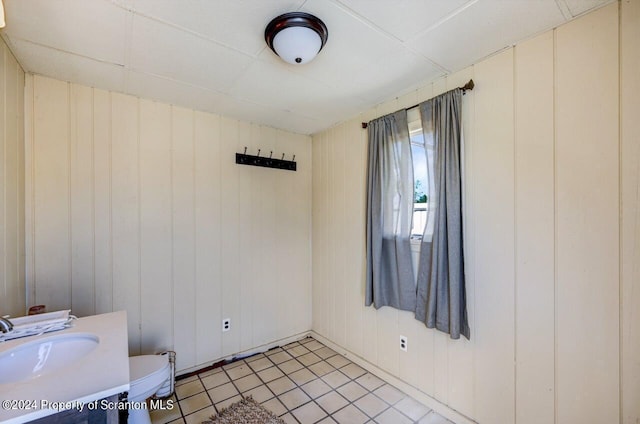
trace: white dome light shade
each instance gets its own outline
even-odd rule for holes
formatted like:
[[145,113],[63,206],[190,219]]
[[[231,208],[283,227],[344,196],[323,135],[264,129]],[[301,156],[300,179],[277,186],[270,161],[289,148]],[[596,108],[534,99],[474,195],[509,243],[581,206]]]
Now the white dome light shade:
[[283,29],[277,33],[273,40],[273,47],[276,53],[286,62],[292,64],[304,64],[312,60],[318,53],[322,46],[322,41],[320,37],[316,32],[309,28],[298,26]]
[[279,16],[273,19],[267,26],[265,30],[265,40],[268,46],[279,56],[286,62],[295,65],[305,64],[313,59],[323,47],[328,38],[328,31],[326,26],[321,20],[314,16],[303,12],[290,12]]

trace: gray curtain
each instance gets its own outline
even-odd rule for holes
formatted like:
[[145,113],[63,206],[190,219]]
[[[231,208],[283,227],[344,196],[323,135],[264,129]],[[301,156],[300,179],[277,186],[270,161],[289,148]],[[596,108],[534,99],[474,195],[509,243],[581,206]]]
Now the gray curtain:
[[367,250],[366,295],[365,302],[367,306],[374,305],[376,309],[387,305],[402,310],[415,311],[416,303],[415,282],[411,259],[410,236],[413,208],[413,170],[406,110],[402,110],[372,121],[368,125],[369,131],[367,221]]
[[451,339],[458,339],[462,333],[469,340],[470,332],[467,319],[463,243],[461,156],[461,89],[456,89],[421,104],[420,109],[423,130],[426,143],[432,142],[434,146],[434,164],[429,170],[430,177],[429,210],[421,247],[417,281],[417,303],[414,316],[428,326],[450,334]]

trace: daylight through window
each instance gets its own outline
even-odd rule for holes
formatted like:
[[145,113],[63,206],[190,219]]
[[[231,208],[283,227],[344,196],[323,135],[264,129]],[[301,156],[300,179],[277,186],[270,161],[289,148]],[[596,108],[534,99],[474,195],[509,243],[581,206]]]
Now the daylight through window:
[[414,191],[414,199],[413,218],[411,234],[411,238],[417,240],[421,240],[424,235],[429,241],[433,232],[433,217],[431,211],[433,211],[433,199],[431,195],[434,192],[433,187],[433,159],[434,147],[433,138],[429,133],[425,138],[420,117],[419,108],[408,109],[408,120],[413,162],[413,171],[414,179],[413,183]]

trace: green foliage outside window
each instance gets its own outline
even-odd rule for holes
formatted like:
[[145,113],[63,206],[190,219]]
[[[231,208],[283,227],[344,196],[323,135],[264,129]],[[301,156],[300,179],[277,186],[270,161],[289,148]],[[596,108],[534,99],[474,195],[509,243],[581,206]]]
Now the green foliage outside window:
[[420,180],[416,180],[415,182],[414,193],[414,203],[427,203],[428,199],[428,197],[424,192],[424,190],[422,186],[422,182]]

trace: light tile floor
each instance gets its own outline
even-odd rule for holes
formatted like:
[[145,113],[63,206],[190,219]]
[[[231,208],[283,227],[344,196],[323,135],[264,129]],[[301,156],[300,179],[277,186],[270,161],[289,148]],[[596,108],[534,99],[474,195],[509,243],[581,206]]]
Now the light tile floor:
[[251,395],[254,399],[279,416],[287,423],[316,424],[362,424],[367,423],[390,424],[416,423],[421,424],[454,424],[433,411],[312,338],[308,338],[211,370],[176,381],[176,394],[172,398],[175,404],[173,409],[150,411],[153,424],[177,423],[184,424],[197,424],[243,397]]

